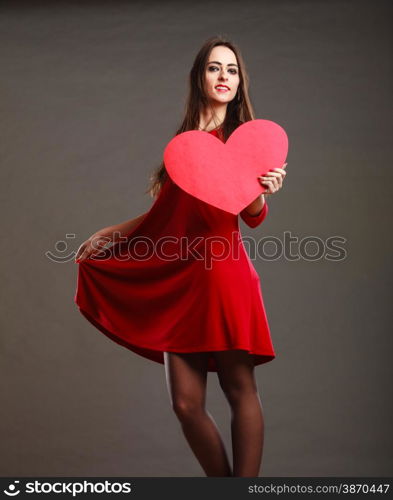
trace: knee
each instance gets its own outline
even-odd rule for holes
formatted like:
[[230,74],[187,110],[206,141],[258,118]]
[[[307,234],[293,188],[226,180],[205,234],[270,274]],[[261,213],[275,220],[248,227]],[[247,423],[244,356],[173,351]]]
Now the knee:
[[185,398],[177,399],[172,402],[172,409],[179,419],[183,420],[188,420],[194,418],[204,412],[204,405],[199,401],[191,399]]
[[238,387],[235,385],[228,386],[230,387],[224,386],[222,388],[223,392],[228,402],[233,406],[241,403],[244,401],[248,401],[251,399],[259,397],[258,392],[256,387]]

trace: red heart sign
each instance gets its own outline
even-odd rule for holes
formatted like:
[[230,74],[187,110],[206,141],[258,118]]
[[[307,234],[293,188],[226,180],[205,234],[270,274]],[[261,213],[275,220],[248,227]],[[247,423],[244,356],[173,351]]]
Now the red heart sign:
[[267,120],[257,119],[243,123],[233,132],[225,143],[210,133],[195,130],[187,131],[177,135],[167,144],[163,155],[165,166],[169,176],[181,189],[207,203],[236,215],[267,189],[261,185],[257,176],[266,174],[269,170],[283,165],[288,152],[288,138],[283,128],[274,122]]

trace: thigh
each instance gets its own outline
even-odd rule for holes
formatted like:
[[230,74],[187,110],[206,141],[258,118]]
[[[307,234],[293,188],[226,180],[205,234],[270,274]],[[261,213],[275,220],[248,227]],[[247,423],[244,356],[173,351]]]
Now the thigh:
[[210,352],[186,353],[164,352],[164,360],[167,386],[173,408],[184,408],[191,409],[194,407],[204,407],[205,403],[209,353]]
[[252,392],[258,392],[257,383],[255,378],[254,367],[255,367],[253,357],[246,350],[229,350],[225,351],[217,351],[213,353],[217,366],[217,373],[220,385],[226,395],[232,397],[243,394],[247,391]]

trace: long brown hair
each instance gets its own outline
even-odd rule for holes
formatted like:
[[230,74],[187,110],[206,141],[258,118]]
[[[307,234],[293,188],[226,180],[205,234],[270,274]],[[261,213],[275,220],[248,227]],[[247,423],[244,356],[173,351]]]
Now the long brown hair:
[[[225,141],[240,124],[254,119],[254,113],[248,93],[249,79],[242,56],[239,49],[235,44],[224,37],[219,35],[207,39],[197,54],[190,72],[188,80],[188,96],[185,105],[185,115],[183,120],[175,135],[177,135],[186,131],[199,129],[200,112],[210,105],[204,89],[206,65],[211,52],[214,47],[222,45],[227,47],[233,51],[237,60],[239,68],[239,85],[235,98],[227,104],[227,108],[226,115],[221,127],[223,137]],[[160,166],[154,171],[150,177],[150,184],[145,193],[149,193],[153,197],[158,196],[160,190],[168,174],[163,161]]]

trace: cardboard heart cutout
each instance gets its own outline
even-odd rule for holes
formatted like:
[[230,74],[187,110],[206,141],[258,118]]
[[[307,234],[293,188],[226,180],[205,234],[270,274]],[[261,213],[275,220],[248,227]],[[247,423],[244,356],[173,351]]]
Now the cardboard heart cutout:
[[273,121],[257,119],[243,123],[233,132],[225,143],[210,133],[204,131],[190,130],[177,135],[168,143],[164,151],[163,157],[166,169],[170,177],[181,189],[203,201],[216,207],[236,215],[267,189],[261,185],[257,176],[266,174],[269,170],[283,165],[288,154],[288,138],[283,128]]

